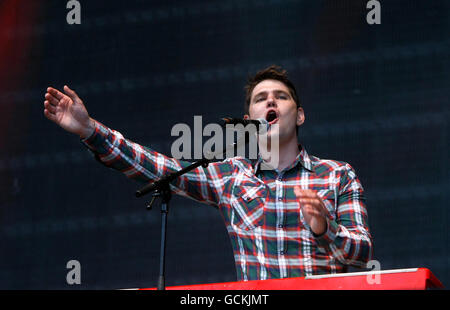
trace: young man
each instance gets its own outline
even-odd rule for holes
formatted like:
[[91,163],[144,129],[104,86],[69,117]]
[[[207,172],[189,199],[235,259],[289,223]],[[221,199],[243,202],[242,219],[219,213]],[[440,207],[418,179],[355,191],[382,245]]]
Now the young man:
[[[222,214],[233,248],[238,280],[248,280],[278,278],[345,272],[348,265],[363,267],[372,257],[372,242],[367,223],[367,216],[362,187],[353,169],[348,163],[331,160],[323,160],[308,154],[303,146],[298,144],[297,129],[303,124],[305,117],[294,86],[287,77],[287,73],[274,65],[259,72],[247,81],[246,108],[245,118],[255,119],[263,118],[276,125],[269,135],[278,135],[279,147],[279,161],[274,169],[260,169],[264,159],[252,160],[241,157],[228,158],[223,161],[212,163],[206,168],[200,167],[178,178],[171,186],[173,192],[216,207]],[[44,115],[69,132],[79,135],[83,142],[104,165],[119,170],[128,177],[141,182],[157,179],[168,173],[179,170],[190,163],[160,154],[149,148],[134,143],[90,117],[82,101],[73,90],[66,86],[63,93],[49,86],[45,95]]]

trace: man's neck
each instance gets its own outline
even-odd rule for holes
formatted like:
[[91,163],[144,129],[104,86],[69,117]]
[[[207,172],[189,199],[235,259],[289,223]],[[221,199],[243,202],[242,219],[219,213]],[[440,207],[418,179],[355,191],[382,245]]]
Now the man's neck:
[[277,167],[276,166],[276,170],[280,172],[292,165],[295,161],[300,152],[298,145],[297,139],[293,139],[288,142],[284,144],[280,144],[279,157],[279,163]]
[[266,153],[266,156],[263,155],[264,162],[269,165],[270,169],[274,169],[279,172],[283,171],[283,170],[292,165],[295,161],[300,152],[298,146],[297,137],[283,143],[282,144],[281,140],[277,148],[279,151],[273,150],[272,151],[270,145],[268,148],[268,153]]

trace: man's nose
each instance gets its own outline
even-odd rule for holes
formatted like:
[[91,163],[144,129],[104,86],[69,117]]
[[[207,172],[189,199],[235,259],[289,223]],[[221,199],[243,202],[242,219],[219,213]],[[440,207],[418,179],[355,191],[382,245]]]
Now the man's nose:
[[267,107],[275,107],[277,103],[276,102],[275,97],[273,95],[269,95],[266,102],[267,102]]

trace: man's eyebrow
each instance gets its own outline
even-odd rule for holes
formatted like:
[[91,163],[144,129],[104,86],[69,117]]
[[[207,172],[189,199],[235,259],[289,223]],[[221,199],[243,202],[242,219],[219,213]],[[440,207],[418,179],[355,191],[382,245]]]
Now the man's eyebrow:
[[290,92],[289,91],[281,90],[275,90],[276,93],[284,93],[290,95]]
[[267,94],[267,91],[262,91],[254,95],[254,99],[255,98],[258,96],[262,95]]
[[[277,89],[272,92],[279,93],[283,93],[289,95],[289,92],[285,91],[286,90]],[[258,97],[258,96],[267,94],[269,92],[267,91],[262,91],[254,95],[254,98]]]

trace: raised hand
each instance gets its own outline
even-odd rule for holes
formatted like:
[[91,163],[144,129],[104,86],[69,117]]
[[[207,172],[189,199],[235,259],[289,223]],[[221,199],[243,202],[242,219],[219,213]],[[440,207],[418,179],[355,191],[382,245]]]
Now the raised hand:
[[326,218],[325,213],[326,208],[323,203],[321,199],[314,190],[303,190],[298,186],[294,187],[294,192],[299,202],[300,208],[305,220],[311,228],[313,232],[317,235],[321,235],[326,232],[327,226]]
[[82,101],[75,92],[67,86],[64,86],[64,93],[52,87],[48,87],[45,95],[44,108],[44,115],[50,120],[54,122],[67,131],[78,135],[82,138],[88,138],[93,132],[95,127],[93,118],[91,119]]

